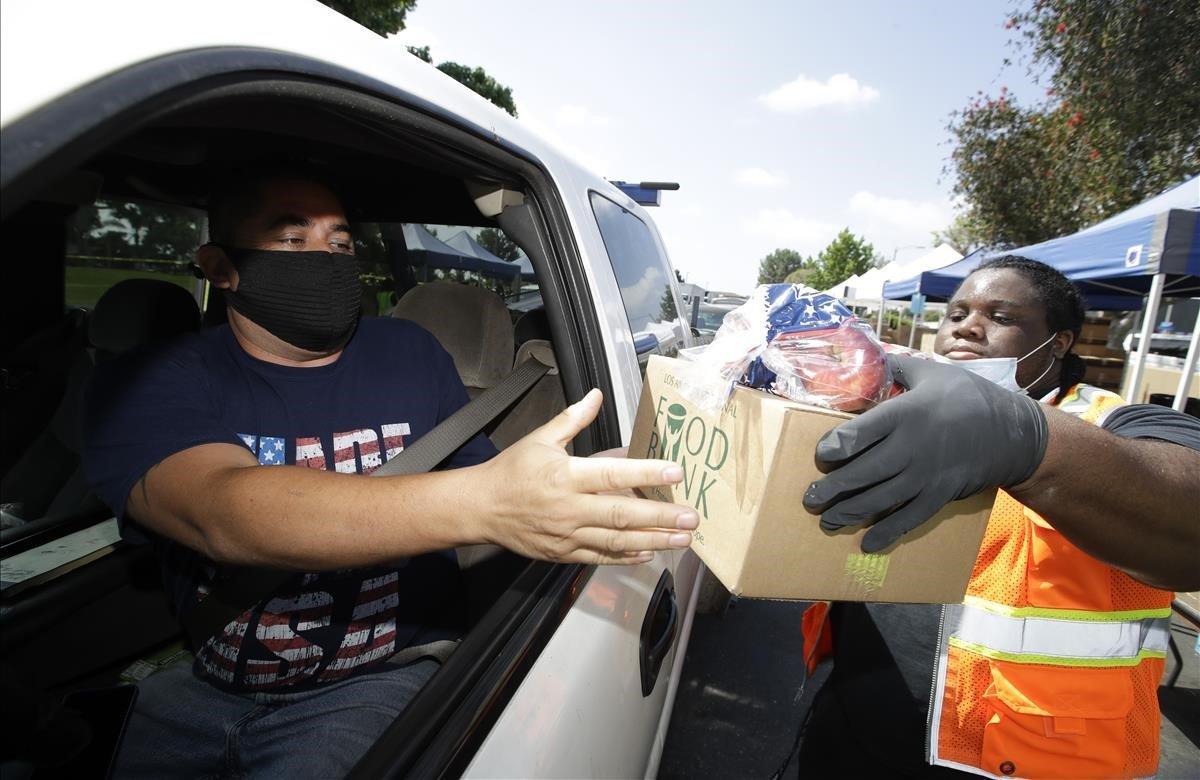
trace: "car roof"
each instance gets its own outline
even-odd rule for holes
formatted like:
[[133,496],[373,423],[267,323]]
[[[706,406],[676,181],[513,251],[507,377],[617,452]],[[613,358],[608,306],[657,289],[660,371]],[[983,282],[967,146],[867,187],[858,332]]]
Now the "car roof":
[[645,213],[620,190],[570,158],[510,115],[413,55],[397,40],[384,38],[314,0],[208,0],[204,3],[148,3],[132,0],[71,4],[67,14],[62,6],[30,0],[0,1],[0,127],[7,127],[32,112],[92,82],[143,63],[188,52],[224,49],[251,49],[293,55],[347,70],[398,88],[416,103],[435,108],[446,118],[496,140],[524,154],[578,178],[634,212]]

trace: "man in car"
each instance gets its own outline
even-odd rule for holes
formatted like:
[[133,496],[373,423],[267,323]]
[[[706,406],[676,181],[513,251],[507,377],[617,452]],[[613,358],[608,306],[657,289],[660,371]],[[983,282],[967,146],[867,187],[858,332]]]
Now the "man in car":
[[211,242],[198,250],[196,263],[229,304],[228,323],[99,368],[86,401],[85,458],[92,487],[124,521],[127,536],[145,533],[161,547],[167,588],[183,621],[231,565],[294,571],[287,582],[209,637],[194,637],[196,663],[174,667],[145,681],[118,760],[120,774],[334,776],[345,774],[438,666],[429,658],[388,663],[397,652],[461,634],[456,546],[495,543],[528,557],[563,562],[634,564],[652,560],[655,551],[686,547],[698,520],[694,510],[620,494],[622,488],[678,482],[681,471],[669,462],[567,457],[563,446],[594,419],[602,399],[596,390],[499,455],[481,434],[453,454],[448,469],[425,474],[368,479],[367,475],[468,402],[450,357],[430,334],[406,320],[359,318],[361,291],[346,212],[334,191],[306,172],[284,167],[254,169],[230,178],[209,200]]

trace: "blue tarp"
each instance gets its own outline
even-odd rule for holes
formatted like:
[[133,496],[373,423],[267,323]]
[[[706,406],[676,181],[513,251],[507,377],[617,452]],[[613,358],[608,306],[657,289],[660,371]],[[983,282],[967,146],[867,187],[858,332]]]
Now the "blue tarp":
[[1006,254],[1016,254],[1044,262],[1060,270],[1080,288],[1091,309],[1125,310],[1140,309],[1152,277],[1158,273],[1166,273],[1164,296],[1187,297],[1200,295],[1200,176],[1111,218],[1074,234],[1007,251],[976,251],[951,266],[884,285],[884,298],[903,299],[919,292],[934,300],[945,300],[968,274],[986,259]]
[[[531,268],[528,277],[518,263],[509,263],[497,257],[479,245],[463,231],[450,240],[463,245],[460,235],[468,242],[466,249],[454,246],[440,240],[419,224],[405,223],[403,227],[403,236],[411,265],[451,270],[472,271],[483,275],[511,281],[519,271],[523,278],[534,279]],[[484,257],[474,251],[474,247],[489,257]]]
[[523,280],[532,281],[536,278],[530,265],[528,269],[517,261],[523,259],[524,255],[513,261],[507,261],[491,252],[476,241],[467,231],[463,230],[448,239],[446,244],[465,253],[471,254],[480,259],[483,265],[477,270],[486,275],[511,280],[519,273]]

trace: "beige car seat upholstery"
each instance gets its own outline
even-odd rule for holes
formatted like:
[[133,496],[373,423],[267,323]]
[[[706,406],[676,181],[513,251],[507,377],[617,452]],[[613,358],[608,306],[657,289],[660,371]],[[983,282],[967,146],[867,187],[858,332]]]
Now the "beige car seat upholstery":
[[450,354],[469,395],[473,398],[483,390],[498,384],[518,365],[533,356],[552,368],[514,407],[501,416],[490,432],[490,438],[499,449],[504,449],[549,420],[565,408],[565,397],[551,342],[535,338],[522,344],[514,360],[510,360],[514,347],[514,329],[508,311],[499,295],[481,288],[453,283],[436,282],[418,286],[401,298],[391,316],[412,320],[429,330]]
[[451,355],[457,370],[471,398],[502,381],[513,368],[514,334],[512,321],[503,301],[497,294],[481,288],[456,283],[434,282],[415,287],[400,299],[391,316],[410,320],[429,330]]
[[[556,357],[550,342],[545,340],[529,340],[520,346],[514,362],[514,368],[532,357],[551,367],[551,371],[542,377],[534,386],[502,419],[491,435],[491,439],[497,448],[504,449],[557,415],[566,407],[565,396],[558,370]],[[567,452],[573,452],[572,446],[568,443]]]

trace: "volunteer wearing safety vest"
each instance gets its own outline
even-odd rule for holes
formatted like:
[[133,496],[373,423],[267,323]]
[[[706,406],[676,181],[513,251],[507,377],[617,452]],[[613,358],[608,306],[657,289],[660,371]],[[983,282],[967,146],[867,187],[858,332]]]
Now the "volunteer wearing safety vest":
[[1071,352],[1085,312],[1078,291],[1056,269],[1024,258],[1008,257],[986,263],[966,278],[951,300],[934,346],[939,359],[893,358],[893,368],[907,392],[836,428],[819,443],[815,457],[831,471],[808,489],[804,502],[828,530],[877,520],[862,542],[864,552],[884,551],[950,501],[993,488],[1000,489],[962,605],[818,604],[805,615],[805,651],[810,669],[831,653],[834,666],[811,711],[799,757],[800,776],[940,777],[969,773],[1000,778],[1100,778],[1153,776],[1158,764],[1159,714],[1156,694],[1167,648],[1172,592],[1200,589],[1200,422],[1164,408],[1126,404],[1114,394],[1081,383],[1084,363]]

